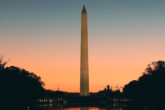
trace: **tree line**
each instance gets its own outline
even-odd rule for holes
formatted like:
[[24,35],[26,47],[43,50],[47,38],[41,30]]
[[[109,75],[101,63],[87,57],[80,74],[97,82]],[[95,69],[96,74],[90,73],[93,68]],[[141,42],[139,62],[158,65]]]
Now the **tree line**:
[[6,67],[6,63],[8,62],[3,61],[3,59],[1,56],[0,61],[0,104],[4,105],[5,104],[20,104],[32,102],[32,100],[34,100],[38,98],[43,94],[44,90],[43,86],[44,84],[44,82],[40,80],[42,79],[34,73],[28,71],[24,69],[19,68],[14,66]]
[[[4,59],[1,56],[0,61],[0,90],[0,95],[1,101],[0,99],[0,104],[9,104],[9,103],[13,104],[17,104],[30,103],[37,99],[45,97],[54,97],[59,95],[59,93],[63,96],[76,96],[79,94],[74,94],[64,93],[61,91],[56,92],[52,91],[51,92],[47,90],[44,89],[44,83],[39,76],[38,76],[34,73],[18,67],[12,66],[6,67],[7,62],[2,60]],[[134,101],[145,103],[155,104],[156,103],[163,103],[165,98],[165,62],[163,61],[159,61],[149,64],[142,76],[139,77],[138,80],[134,80],[124,86],[123,91],[123,93],[120,93],[120,91],[116,91],[114,92],[111,90],[106,90],[98,92],[99,93],[92,94],[92,96],[96,96],[109,97],[113,96],[123,97],[123,96]]]
[[165,62],[163,61],[156,61],[158,62],[154,62],[150,64],[149,64],[142,76],[139,77],[138,80],[134,80],[124,86],[123,90],[123,94],[127,97],[135,101],[140,102],[152,104],[159,104],[164,103],[165,97]]

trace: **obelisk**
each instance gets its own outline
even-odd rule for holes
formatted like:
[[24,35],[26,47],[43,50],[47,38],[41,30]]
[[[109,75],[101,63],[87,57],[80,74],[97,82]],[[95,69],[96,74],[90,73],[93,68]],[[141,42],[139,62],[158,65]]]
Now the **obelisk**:
[[89,96],[89,80],[88,65],[88,36],[87,21],[87,12],[85,8],[85,7],[84,5],[81,13],[81,54],[80,69],[80,96]]

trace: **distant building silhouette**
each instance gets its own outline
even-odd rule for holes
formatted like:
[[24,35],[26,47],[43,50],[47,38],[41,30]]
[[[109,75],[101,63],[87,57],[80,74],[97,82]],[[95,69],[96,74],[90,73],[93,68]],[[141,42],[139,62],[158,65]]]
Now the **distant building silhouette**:
[[107,90],[110,90],[109,85],[107,85]]

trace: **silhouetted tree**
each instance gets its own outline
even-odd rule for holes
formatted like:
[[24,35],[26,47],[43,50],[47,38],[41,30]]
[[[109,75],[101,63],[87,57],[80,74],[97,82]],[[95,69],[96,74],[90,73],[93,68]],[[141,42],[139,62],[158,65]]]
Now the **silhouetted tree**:
[[7,63],[7,61],[3,61],[3,56],[1,54],[0,59],[0,70],[5,68],[5,66]]
[[38,98],[43,94],[44,90],[43,86],[44,84],[41,80],[41,78],[35,74],[31,72],[29,72],[24,69],[19,68],[14,66],[6,67],[5,66],[6,64],[7,63],[2,61],[2,57],[0,60],[0,85],[1,83],[0,90],[0,98],[1,104],[4,103],[14,103],[12,104],[19,103],[25,103],[30,102]]
[[150,64],[149,64],[142,76],[136,81],[132,81],[124,87],[123,91],[126,96],[130,98],[139,100],[140,101],[144,101],[148,103],[160,103],[164,102],[165,96],[165,85],[164,87],[165,81],[165,62],[163,61],[156,61],[158,62],[154,62]]

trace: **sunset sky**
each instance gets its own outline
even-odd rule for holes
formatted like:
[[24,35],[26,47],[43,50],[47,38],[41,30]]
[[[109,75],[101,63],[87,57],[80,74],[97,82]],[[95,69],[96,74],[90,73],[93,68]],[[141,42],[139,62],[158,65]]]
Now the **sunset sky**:
[[3,55],[5,60],[11,59],[7,65],[8,66],[14,65],[35,73],[40,76],[45,83],[45,88],[55,90],[59,88],[64,91],[75,92],[79,92],[80,76],[80,52],[81,18],[81,12],[83,4],[85,4],[88,15],[88,26],[89,48],[89,75],[90,91],[95,92],[104,88],[108,84],[114,88],[117,87],[122,87],[132,80],[136,80],[140,76],[141,76],[148,64],[154,61],[161,60],[165,60],[165,0],[0,0],[0,55]]

